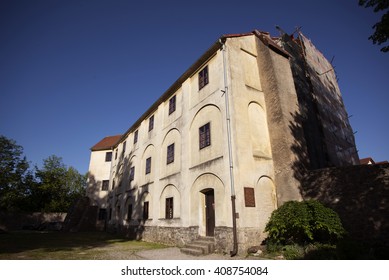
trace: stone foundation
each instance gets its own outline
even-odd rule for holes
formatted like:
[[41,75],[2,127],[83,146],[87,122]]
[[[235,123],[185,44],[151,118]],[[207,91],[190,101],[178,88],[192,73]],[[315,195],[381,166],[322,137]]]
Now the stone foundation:
[[247,253],[247,249],[253,246],[259,246],[266,237],[266,235],[258,228],[245,228],[241,229],[238,229],[238,254],[241,255],[246,255]]
[[157,242],[168,245],[172,245],[182,247],[187,243],[191,242],[199,237],[198,232],[198,227],[166,227],[150,226],[146,226],[142,234],[142,240],[147,241],[153,242]]
[[[112,224],[109,228],[111,232],[118,232],[125,235],[126,237],[137,240],[141,240],[149,242],[156,242],[173,246],[182,247],[191,242],[199,238],[199,229],[197,226],[189,227],[172,227],[152,226],[136,225],[115,227]],[[245,228],[243,229],[238,229],[238,255],[244,255],[247,253],[247,249],[252,246],[260,245],[264,237],[260,230],[256,228]],[[215,240],[215,252],[222,254],[230,254],[233,248],[233,230],[229,227],[216,227],[214,236]]]

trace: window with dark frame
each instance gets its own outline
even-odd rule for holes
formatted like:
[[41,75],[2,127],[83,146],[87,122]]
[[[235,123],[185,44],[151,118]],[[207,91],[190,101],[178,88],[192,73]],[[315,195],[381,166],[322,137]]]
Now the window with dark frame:
[[210,127],[210,123],[208,123],[199,128],[199,148],[202,149],[206,147],[211,145],[211,140]]
[[255,207],[255,197],[254,188],[246,187],[244,187],[244,193],[245,207]]
[[198,79],[199,83],[199,90],[200,90],[206,85],[209,83],[208,68],[208,66],[205,66],[199,73]]
[[150,117],[149,120],[149,130],[148,128],[149,132],[153,130],[154,126],[154,115]]
[[127,219],[129,222],[132,218],[133,209],[133,205],[131,204],[128,205],[127,214]]
[[173,197],[169,197],[171,198],[166,198],[165,213],[165,219],[173,219],[173,208],[174,210],[173,201]]
[[145,201],[143,205],[143,219],[145,220],[149,219],[149,202],[147,201]]
[[174,161],[174,143],[170,145],[167,148],[167,164],[173,163]]
[[120,218],[121,208],[122,207],[118,206],[116,208],[116,214],[115,212],[116,218],[117,219],[119,219]]
[[112,152],[106,152],[105,161],[106,162],[111,162],[112,160]]
[[145,174],[149,174],[151,171],[151,157],[150,157],[146,159],[146,163]]
[[132,183],[130,182],[134,180],[135,169],[135,166],[132,166],[130,169],[129,178],[130,183]]
[[170,98],[169,103],[169,115],[173,113],[176,109],[176,95],[174,95],[174,96]]
[[98,220],[103,221],[101,220],[106,220],[107,216],[107,209],[101,208],[99,209]]
[[103,180],[102,183],[102,191],[108,191],[109,187],[109,180]]
[[137,129],[134,133],[134,143],[135,145],[138,141],[138,131]]

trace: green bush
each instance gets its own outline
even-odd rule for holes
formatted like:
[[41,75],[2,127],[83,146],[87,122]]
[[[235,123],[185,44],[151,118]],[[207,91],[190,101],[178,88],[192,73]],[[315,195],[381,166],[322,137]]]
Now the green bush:
[[319,242],[325,244],[334,244],[343,237],[346,233],[342,225],[338,214],[331,209],[324,206],[318,201],[311,200],[302,202],[294,201],[290,201],[285,203],[278,209],[273,212],[270,219],[265,228],[265,232],[268,232],[267,244],[277,244],[281,245],[294,244],[304,245]]
[[285,245],[282,249],[282,254],[286,260],[292,260],[303,259],[304,255],[304,248],[298,245],[294,244],[292,245]]

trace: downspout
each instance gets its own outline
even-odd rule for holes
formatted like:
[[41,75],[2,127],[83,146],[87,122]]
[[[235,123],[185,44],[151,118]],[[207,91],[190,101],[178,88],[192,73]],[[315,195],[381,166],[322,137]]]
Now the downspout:
[[237,235],[236,218],[236,207],[235,202],[236,198],[234,184],[233,161],[232,151],[231,136],[231,130],[230,117],[229,104],[228,91],[227,80],[226,61],[225,54],[226,50],[225,41],[218,39],[222,46],[223,63],[224,85],[224,90],[222,90],[225,98],[226,113],[227,135],[228,144],[229,160],[230,185],[231,193],[232,218],[233,230],[233,250],[229,252],[231,257],[236,256],[238,249]]

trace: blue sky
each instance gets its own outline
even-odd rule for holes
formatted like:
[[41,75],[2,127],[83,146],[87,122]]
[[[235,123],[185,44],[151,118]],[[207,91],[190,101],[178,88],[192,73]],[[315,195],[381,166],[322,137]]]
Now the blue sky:
[[223,34],[248,32],[258,29],[278,35],[275,25],[281,26],[286,32],[291,33],[299,26],[302,31],[328,59],[332,59],[339,79],[339,84],[355,135],[360,158],[372,156],[376,161],[389,160],[388,133],[389,110],[388,73],[389,53],[384,54],[367,39],[373,32],[371,27],[380,17],[371,10],[358,6],[358,0],[298,1],[218,1],[168,1],[92,0],[0,0],[0,134],[13,139],[24,148],[24,153],[32,164],[42,165],[42,160],[53,154],[62,157],[66,165],[76,167],[82,174],[88,170],[90,147],[106,136],[124,133],[189,66]]

